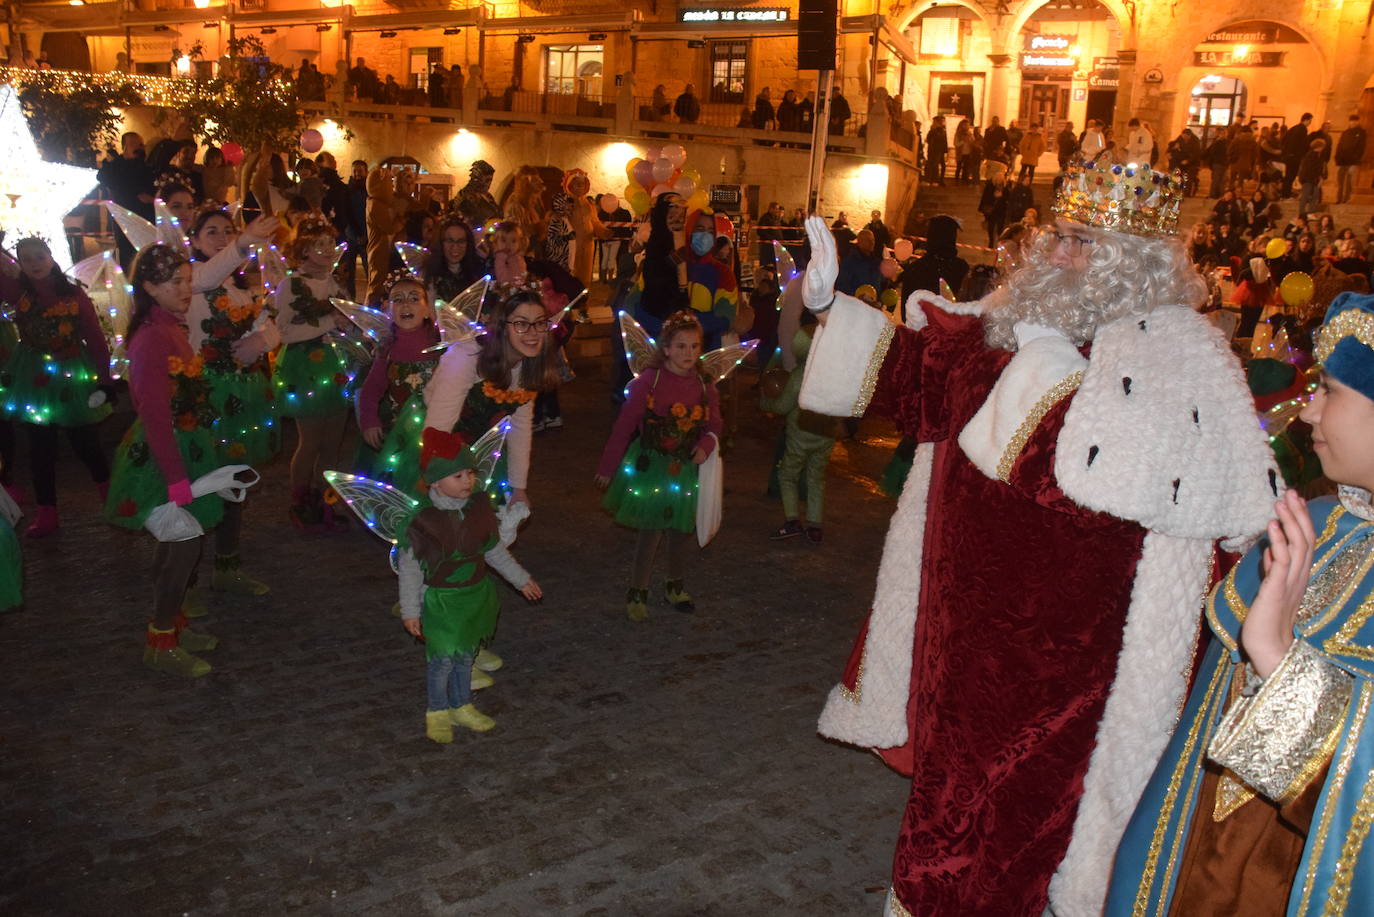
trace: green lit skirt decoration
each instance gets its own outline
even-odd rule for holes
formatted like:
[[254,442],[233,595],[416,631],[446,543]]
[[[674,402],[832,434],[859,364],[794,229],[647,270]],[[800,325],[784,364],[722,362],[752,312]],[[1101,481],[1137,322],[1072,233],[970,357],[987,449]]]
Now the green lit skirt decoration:
[[603,507],[612,513],[617,523],[641,530],[673,529],[683,532],[693,532],[695,528],[698,481],[698,466],[690,461],[642,446],[642,436],[631,443],[612,481],[603,501]]
[[[158,467],[144,436],[142,420],[138,420],[129,429],[116,451],[105,512],[108,521],[118,526],[134,530],[141,530],[147,517],[155,507],[168,502],[167,482]],[[214,447],[214,439],[209,429],[198,427],[191,430],[175,430],[175,437],[187,474],[187,480],[191,482],[222,465]],[[212,494],[196,499],[186,508],[206,530],[218,524],[223,515],[223,499],[217,495]]]
[[4,518],[0,518],[0,611],[12,610],[22,605],[22,556],[19,538],[11,525]]
[[325,335],[309,340],[287,344],[276,365],[273,383],[280,417],[309,418],[332,416],[351,407],[355,374],[347,362],[341,348]]
[[257,371],[223,373],[206,369],[205,375],[211,386],[210,401],[218,417],[212,428],[218,456],[222,464],[246,464],[256,466],[272,459],[282,447],[272,380],[266,375]]
[[82,426],[99,422],[111,414],[111,406],[103,402],[96,408],[89,407],[89,398],[98,390],[99,377],[84,352],[77,356],[61,359],[36,351],[22,343],[16,345],[0,374],[0,418],[41,425]]

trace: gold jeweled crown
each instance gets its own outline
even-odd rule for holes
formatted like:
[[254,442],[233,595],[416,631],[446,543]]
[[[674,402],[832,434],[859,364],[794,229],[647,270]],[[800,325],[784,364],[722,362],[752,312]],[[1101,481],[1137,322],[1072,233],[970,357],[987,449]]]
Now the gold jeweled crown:
[[1183,176],[1179,173],[1167,174],[1152,170],[1148,166],[1098,161],[1072,165],[1064,178],[1051,210],[1054,216],[1098,228],[1150,237],[1170,236],[1176,234],[1184,189]]

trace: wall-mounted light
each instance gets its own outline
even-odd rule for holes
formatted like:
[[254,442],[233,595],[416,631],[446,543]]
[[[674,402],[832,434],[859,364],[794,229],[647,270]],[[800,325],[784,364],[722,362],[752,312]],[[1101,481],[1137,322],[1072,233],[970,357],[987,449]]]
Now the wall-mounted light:
[[154,32],[163,32],[170,31],[170,27],[166,25],[154,25]]
[[268,26],[262,28],[259,30],[261,34],[269,35],[276,34],[277,30],[275,27]]
[[690,49],[700,49],[705,47],[705,40],[687,40],[687,47]]
[[385,39],[390,38],[394,38],[398,35],[396,31],[389,30],[385,30],[380,32],[380,37]]
[[535,41],[535,35],[522,35],[517,36],[517,43],[523,44],[527,43],[531,43]]
[[189,74],[191,67],[191,62],[188,56],[183,54],[178,57],[175,62],[175,69],[182,74]]
[[451,27],[443,29],[443,34],[446,36],[451,36],[460,34],[461,29],[456,27]]
[[328,24],[317,24],[315,29],[318,33],[322,33],[330,31],[332,29],[332,25]]
[[596,32],[598,33],[592,33],[588,36],[588,40],[592,42],[601,42],[605,41],[607,37],[607,33]]

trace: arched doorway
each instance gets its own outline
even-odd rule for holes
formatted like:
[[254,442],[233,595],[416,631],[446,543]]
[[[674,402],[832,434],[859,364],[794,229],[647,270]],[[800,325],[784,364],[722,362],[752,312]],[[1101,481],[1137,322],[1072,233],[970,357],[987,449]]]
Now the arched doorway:
[[1244,81],[1238,77],[1215,74],[1206,74],[1192,87],[1190,94],[1187,125],[1200,139],[1204,147],[1219,133],[1225,131],[1230,125],[1246,122],[1248,94]]
[[1122,46],[1121,28],[1116,16],[1099,0],[1049,0],[1028,15],[1013,41],[1021,80],[1016,111],[1022,127],[1037,126],[1052,136],[1064,121],[1073,122],[1080,130],[1089,118],[1110,123],[1116,100],[1119,69],[1117,53]]
[[[990,30],[980,13],[960,2],[935,2],[917,12],[902,30],[916,51],[918,63],[906,74],[900,89],[903,108],[913,110],[923,124],[938,114],[944,114],[950,122],[965,118],[979,124],[986,123],[986,87],[989,75],[992,38]],[[888,85],[889,92],[897,92],[897,87]]]

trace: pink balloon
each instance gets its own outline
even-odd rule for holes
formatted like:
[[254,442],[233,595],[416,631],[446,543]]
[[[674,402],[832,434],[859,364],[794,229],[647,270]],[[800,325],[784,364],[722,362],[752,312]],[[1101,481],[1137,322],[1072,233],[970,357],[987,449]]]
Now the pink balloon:
[[665,157],[661,157],[652,164],[652,176],[655,181],[660,182],[667,182],[671,180],[674,169],[673,164]]
[[652,146],[647,148],[646,149],[644,159],[651,164],[661,157],[661,146]]
[[231,141],[227,141],[221,147],[221,151],[224,157],[226,164],[233,165],[238,165],[244,160],[244,151],[239,143]]
[[647,190],[652,187],[655,181],[653,173],[654,169],[654,165],[651,161],[645,160],[636,164],[633,170],[633,180]]
[[302,132],[300,136],[300,146],[308,153],[314,154],[318,152],[323,148],[324,142],[324,138],[320,131],[311,128]]
[[911,241],[902,237],[893,243],[893,251],[895,256],[898,261],[905,261],[913,255],[914,251]]
[[673,188],[665,183],[659,183],[652,188],[651,197],[656,199],[660,194],[673,192]]
[[691,197],[696,192],[696,182],[687,177],[683,176],[676,179],[673,185],[673,189],[679,194],[685,198]]
[[660,152],[661,156],[668,159],[675,168],[680,168],[685,161],[687,154],[685,148],[679,144],[668,144],[663,146]]
[[614,194],[609,192],[601,195],[598,199],[599,206],[602,212],[607,215],[611,215],[619,208],[620,202],[618,197]]

